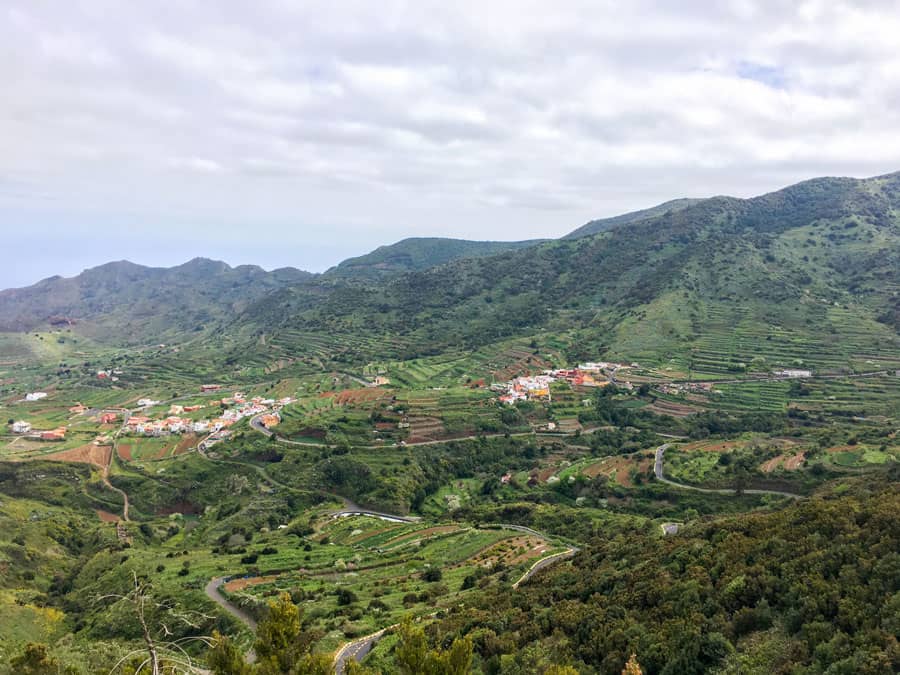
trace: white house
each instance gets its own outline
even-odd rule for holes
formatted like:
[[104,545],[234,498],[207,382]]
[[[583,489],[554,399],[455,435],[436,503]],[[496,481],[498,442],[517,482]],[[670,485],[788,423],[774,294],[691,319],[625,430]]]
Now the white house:
[[192,428],[195,433],[205,433],[209,431],[210,425],[209,421],[205,420],[201,420],[199,421],[195,421]]
[[37,401],[43,399],[47,397],[47,393],[43,392],[35,392],[26,394],[25,401]]
[[158,404],[160,402],[155,400],[147,398],[142,398],[137,401],[137,407],[150,407]]
[[812,377],[812,373],[810,370],[802,369],[784,369],[776,372],[776,376],[777,375],[788,378],[808,378]]
[[30,423],[23,421],[18,421],[13,423],[12,428],[13,433],[23,434],[28,433],[32,430],[32,426]]

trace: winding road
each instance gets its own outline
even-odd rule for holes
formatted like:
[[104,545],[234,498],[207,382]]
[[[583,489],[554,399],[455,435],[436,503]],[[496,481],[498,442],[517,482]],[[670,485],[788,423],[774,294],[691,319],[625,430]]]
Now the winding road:
[[230,614],[245,624],[250,628],[255,631],[257,626],[256,620],[247,613],[232,603],[221,593],[220,588],[229,577],[216,577],[209,581],[204,590],[206,595]]
[[[342,675],[349,659],[361,661],[387,632],[395,628],[396,624],[349,642],[340,647],[335,654],[334,663],[335,674]],[[210,580],[203,590],[208,598],[220,606],[255,632],[257,623],[254,618],[231,602],[222,594],[220,589],[228,577],[217,577]],[[419,518],[368,510],[342,498],[345,506],[329,515],[333,518],[345,516],[360,515],[407,523],[418,522]],[[569,558],[579,551],[577,547],[566,543],[567,550],[550,555],[535,562],[512,586],[515,590],[539,571],[561,560]],[[500,523],[491,523],[481,527],[513,530],[533,535],[548,541],[553,539],[547,534],[526,526]],[[245,659],[249,664],[255,661],[255,654],[251,651],[246,654]]]
[[[676,482],[664,477],[663,462],[664,451],[672,445],[667,443],[658,447],[655,452],[654,474],[658,481],[680,488],[710,494],[737,495],[738,491],[734,489],[724,489],[703,488],[691,485]],[[759,489],[744,489],[741,494],[762,495],[768,494],[795,499],[802,499],[803,495],[783,491]]]
[[343,675],[348,660],[353,659],[359,663],[369,653],[374,646],[384,635],[388,631],[400,624],[395,624],[347,643],[337,650],[334,660],[334,672],[338,675]]

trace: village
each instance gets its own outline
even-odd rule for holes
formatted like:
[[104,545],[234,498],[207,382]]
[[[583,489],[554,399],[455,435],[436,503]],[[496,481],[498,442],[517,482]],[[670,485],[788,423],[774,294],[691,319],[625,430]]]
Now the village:
[[555,382],[567,382],[572,388],[589,387],[601,387],[613,384],[628,389],[633,388],[630,382],[617,380],[617,371],[638,367],[638,364],[623,364],[604,362],[585,362],[574,368],[547,370],[538,375],[517,377],[510,381],[492,384],[490,389],[500,392],[499,401],[504,404],[511,405],[521,401],[551,401],[551,384]]
[[[261,423],[268,428],[276,425],[281,421],[280,411],[283,406],[291,403],[295,400],[289,396],[277,400],[258,396],[248,399],[243,392],[234,392],[233,396],[211,401],[207,404],[185,405],[172,404],[165,419],[156,419],[143,415],[130,415],[125,419],[122,430],[126,434],[156,436],[171,434],[194,433],[202,434],[218,432],[233,425],[242,419],[249,417],[261,416]],[[183,415],[194,413],[206,408],[213,408],[219,406],[222,411],[218,417],[195,419]],[[142,399],[137,402],[141,408],[151,407],[160,403],[147,399]],[[200,390],[204,392],[213,391],[212,385],[204,385]]]
[[[185,434],[210,434],[207,444],[224,439],[228,434],[227,429],[244,418],[259,417],[262,425],[268,429],[280,423],[282,407],[296,401],[291,397],[275,399],[256,396],[249,398],[243,393],[238,391],[229,396],[207,402],[184,405],[172,403],[164,417],[149,415],[149,409],[162,405],[160,401],[146,397],[136,400],[137,412],[124,408],[92,410],[78,402],[67,410],[70,414],[76,416],[88,414],[99,424],[109,428],[119,424],[119,435],[156,437]],[[65,441],[68,428],[64,425],[51,429],[40,430],[34,428],[31,422],[19,420],[11,423],[11,430],[14,434],[41,441]],[[45,392],[27,393],[26,401],[40,401],[48,396]],[[202,385],[201,394],[220,390],[220,385]],[[216,409],[218,414],[214,416],[204,416],[199,412],[206,409]]]

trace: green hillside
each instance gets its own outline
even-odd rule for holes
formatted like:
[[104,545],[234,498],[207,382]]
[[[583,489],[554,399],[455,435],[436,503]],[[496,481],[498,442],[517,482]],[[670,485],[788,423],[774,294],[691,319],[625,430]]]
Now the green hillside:
[[607,218],[592,220],[561,238],[566,239],[575,239],[600,233],[619,227],[665,214],[671,211],[677,211],[696,204],[703,200],[688,198],[681,198],[668,201],[654,207]]
[[[818,179],[750,200],[721,197],[666,206],[588,234],[482,255],[429,240],[386,249],[323,276],[196,261],[168,271],[118,263],[0,295],[0,491],[0,672],[136,672],[155,650],[166,672],[262,673],[331,672],[336,656],[369,654],[355,673],[620,673],[632,653],[646,673],[897,673],[897,481],[900,458],[900,173],[866,180]],[[514,378],[601,359],[615,363],[581,368],[510,401]],[[256,653],[273,659],[243,663],[255,640]]]
[[222,262],[198,258],[172,268],[151,268],[125,261],[113,262],[89,269],[72,278],[52,277],[26,288],[0,291],[0,331],[15,332],[55,326],[73,327],[78,333],[115,342],[140,341],[202,331],[274,289],[299,282],[313,275],[289,267],[268,272],[257,266],[245,265],[233,268]]
[[600,352],[703,373],[726,373],[751,367],[790,366],[801,360],[812,368],[838,372],[863,368],[868,361],[890,367],[897,363],[897,295],[900,288],[900,174],[864,180],[816,179],[755,199],[712,198],[588,237],[555,241],[483,258],[460,260],[360,288],[335,282],[283,288],[250,307],[232,324],[271,333],[298,328],[338,341],[343,334],[359,341],[353,358],[364,362],[377,356],[364,346],[369,339],[382,356],[408,358],[460,347],[471,349],[508,337],[573,332],[572,355]]
[[365,255],[348,259],[324,273],[326,278],[367,280],[374,281],[399,274],[421,270],[444,264],[457,259],[484,257],[507,251],[530,247],[541,241],[502,242],[496,241],[473,241],[444,238],[408,238],[394,244],[382,246]]

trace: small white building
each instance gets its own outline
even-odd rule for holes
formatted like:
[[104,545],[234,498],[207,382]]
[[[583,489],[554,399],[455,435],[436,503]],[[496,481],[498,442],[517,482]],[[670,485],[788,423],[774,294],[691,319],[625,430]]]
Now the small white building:
[[812,373],[810,370],[802,369],[784,369],[776,372],[777,375],[788,378],[808,378],[812,377]]
[[12,428],[13,433],[24,434],[28,433],[32,430],[32,426],[30,423],[23,421],[17,421],[13,423]]
[[25,401],[37,401],[43,399],[47,397],[47,393],[43,392],[35,392],[26,394]]
[[210,430],[210,425],[209,421],[205,420],[202,420],[193,422],[192,428],[195,433],[206,433]]
[[150,407],[159,404],[159,401],[154,400],[149,398],[142,398],[137,401],[137,407]]

